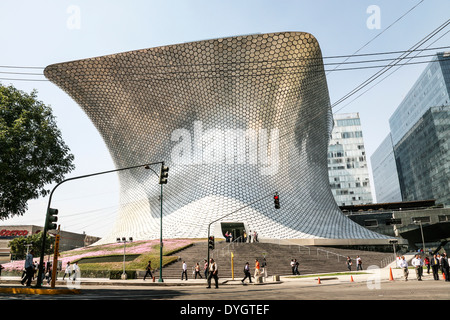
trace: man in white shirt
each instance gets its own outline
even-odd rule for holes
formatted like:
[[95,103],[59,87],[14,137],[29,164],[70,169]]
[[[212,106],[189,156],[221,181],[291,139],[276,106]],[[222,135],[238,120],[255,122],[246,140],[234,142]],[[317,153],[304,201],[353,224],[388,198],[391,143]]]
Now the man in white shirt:
[[421,258],[417,253],[415,256],[416,257],[412,259],[411,263],[413,267],[414,267],[416,272],[416,276],[418,281],[422,281],[421,276],[422,278],[423,268],[423,262]]
[[403,273],[405,278],[405,281],[408,281],[408,277],[409,273],[408,268],[408,264],[404,256],[402,256],[398,263],[399,267],[403,269]]
[[211,288],[211,278],[214,278],[215,282],[215,288],[218,289],[218,267],[215,261],[211,257],[210,261],[209,266],[208,287],[206,288]]
[[182,281],[184,276],[186,281],[187,279],[188,281],[187,272],[187,266],[185,262],[186,261],[183,261],[182,268],[182,275],[181,279]]

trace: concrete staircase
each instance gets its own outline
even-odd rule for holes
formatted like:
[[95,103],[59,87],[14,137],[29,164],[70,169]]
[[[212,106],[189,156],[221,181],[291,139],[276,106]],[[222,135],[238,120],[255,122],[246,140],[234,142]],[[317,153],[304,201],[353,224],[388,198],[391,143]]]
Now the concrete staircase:
[[[266,243],[227,243],[223,241],[215,243],[215,249],[210,251],[210,257],[215,259],[219,267],[219,277],[226,278],[232,278],[231,257],[231,251],[234,256],[234,279],[244,278],[243,269],[246,262],[249,262],[252,276],[254,272],[255,258],[261,262],[266,257],[268,276],[277,275],[292,275],[290,264],[291,259],[297,259],[300,264],[299,270],[302,275],[309,274],[337,272],[343,272],[348,271],[346,264],[346,256],[350,256],[354,263],[351,271],[356,271],[356,256],[359,255],[363,262],[363,268],[373,265],[380,266],[381,261],[387,258],[393,257],[393,253],[355,250],[324,247],[289,245],[282,245]],[[197,242],[192,246],[177,253],[179,260],[163,268],[163,278],[181,279],[182,267],[182,261],[186,261],[188,268],[188,275],[189,279],[193,279],[193,269],[197,261],[201,268],[201,273],[203,277],[203,268],[204,260],[207,256],[207,241],[202,242]],[[156,272],[155,277],[160,273]]]

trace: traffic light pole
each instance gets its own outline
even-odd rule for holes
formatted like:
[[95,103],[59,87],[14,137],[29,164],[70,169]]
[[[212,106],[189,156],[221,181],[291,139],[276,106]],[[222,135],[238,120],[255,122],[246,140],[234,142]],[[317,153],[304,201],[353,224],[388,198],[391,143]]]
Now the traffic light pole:
[[69,181],[74,180],[105,174],[115,172],[127,170],[142,167],[146,167],[151,165],[160,164],[164,164],[164,162],[153,162],[155,163],[150,163],[134,166],[106,171],[100,172],[95,173],[86,175],[78,176],[66,179],[58,183],[52,190],[49,196],[49,198],[44,226],[42,241],[38,274],[36,287],[41,287],[44,273],[44,266],[43,268],[45,249],[46,237],[48,230],[48,224],[47,222],[49,218],[51,202],[54,191],[62,184]]

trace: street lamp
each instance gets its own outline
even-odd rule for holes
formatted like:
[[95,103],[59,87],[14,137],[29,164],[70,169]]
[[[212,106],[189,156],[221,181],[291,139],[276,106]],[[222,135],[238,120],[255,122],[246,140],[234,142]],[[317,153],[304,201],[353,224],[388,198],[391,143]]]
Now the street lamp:
[[126,252],[126,243],[134,241],[133,240],[132,236],[131,238],[130,236],[128,241],[125,237],[123,237],[121,238],[123,239],[119,238],[116,239],[118,243],[124,243],[124,251],[123,268],[123,272],[121,278],[122,280],[126,280],[127,279],[127,275],[125,271]]
[[150,163],[133,166],[95,173],[86,175],[78,176],[66,179],[60,182],[54,187],[50,193],[49,198],[46,217],[44,225],[43,235],[42,239],[40,259],[38,276],[37,281],[36,287],[41,287],[42,283],[42,277],[44,273],[43,271],[44,253],[45,246],[46,236],[48,229],[48,222],[50,214],[50,207],[53,194],[57,187],[66,182],[73,180],[85,178],[115,172],[127,170],[141,167],[148,168],[152,165],[157,164],[163,164],[163,162],[153,162],[155,163]]
[[421,232],[422,241],[423,247],[423,249],[424,255],[426,251],[425,250],[424,233],[423,235],[422,221],[420,220],[414,220],[413,223],[417,225],[418,224],[419,224]]

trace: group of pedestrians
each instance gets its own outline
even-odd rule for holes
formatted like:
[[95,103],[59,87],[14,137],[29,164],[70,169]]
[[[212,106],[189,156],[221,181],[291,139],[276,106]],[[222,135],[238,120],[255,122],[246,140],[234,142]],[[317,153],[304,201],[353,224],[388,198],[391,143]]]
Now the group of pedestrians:
[[[355,260],[356,260],[356,271],[363,270],[362,264],[362,260],[360,256],[358,255]],[[353,261],[351,258],[352,257],[347,256],[346,261],[347,269],[350,271],[352,271]]]
[[[430,268],[433,275],[433,280],[439,280],[439,273],[441,272],[443,277],[445,281],[450,281],[449,274],[449,264],[447,255],[444,253],[442,254],[434,254],[432,258],[426,257],[423,260],[420,254],[416,254],[412,260],[411,259],[411,264],[415,271],[417,280],[422,282],[423,273],[424,265],[427,269],[427,273],[430,274]],[[403,275],[406,282],[408,279],[409,271],[409,267],[405,257],[403,255],[398,261],[398,266],[403,269]]]
[[258,235],[258,234],[254,229],[253,233],[250,229],[248,233],[247,233],[245,229],[243,232],[243,242],[248,243],[259,242]]

